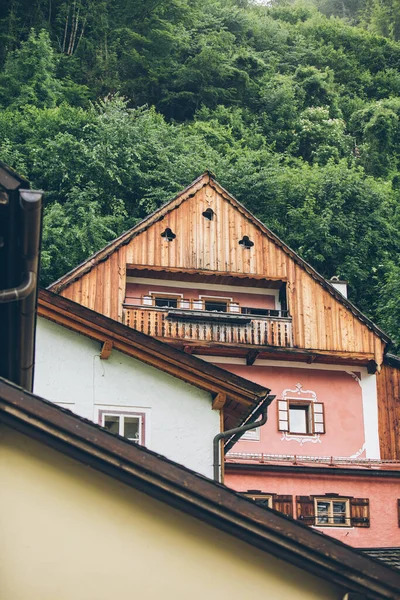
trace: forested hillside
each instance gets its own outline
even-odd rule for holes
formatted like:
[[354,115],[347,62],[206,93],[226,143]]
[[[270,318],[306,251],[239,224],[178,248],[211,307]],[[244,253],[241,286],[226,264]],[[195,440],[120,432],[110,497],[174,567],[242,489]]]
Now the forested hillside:
[[350,298],[400,343],[400,41],[400,0],[315,0],[314,4],[260,4],[245,0],[24,0],[3,0],[0,9],[0,158],[27,176],[34,186],[46,190],[42,263],[42,285],[48,284],[165,201],[208,168],[223,185],[327,278],[336,275],[349,280]]

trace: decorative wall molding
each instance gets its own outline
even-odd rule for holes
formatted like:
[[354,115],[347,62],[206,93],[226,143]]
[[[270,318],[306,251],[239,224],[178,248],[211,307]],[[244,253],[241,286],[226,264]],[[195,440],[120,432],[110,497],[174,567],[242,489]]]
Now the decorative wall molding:
[[[304,390],[301,383],[297,383],[294,389],[285,389],[282,394],[282,399],[284,400],[303,399],[313,403],[317,401],[317,394],[312,390]],[[321,443],[320,434],[316,434],[310,435],[305,436],[297,434],[292,434],[286,431],[282,433],[281,441],[293,441],[298,442],[301,446],[307,443]]]

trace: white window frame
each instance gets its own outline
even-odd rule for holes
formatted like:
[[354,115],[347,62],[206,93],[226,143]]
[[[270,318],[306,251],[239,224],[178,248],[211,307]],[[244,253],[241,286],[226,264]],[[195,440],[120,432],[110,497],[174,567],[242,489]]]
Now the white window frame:
[[120,418],[119,427],[119,435],[125,437],[123,434],[123,425],[125,417],[134,417],[139,419],[139,440],[133,440],[133,438],[125,438],[127,439],[144,446],[149,446],[149,425],[150,417],[148,409],[140,408],[135,408],[116,406],[98,406],[96,409],[97,413],[95,421],[104,428],[104,417],[109,416],[116,416]]
[[259,500],[267,501],[268,503],[268,508],[273,508],[273,498],[272,494],[267,494],[257,493],[251,494],[253,493],[244,492],[244,496],[254,501]]
[[[325,497],[315,497],[314,500],[315,524],[316,527],[351,527],[350,499],[345,497]],[[345,523],[334,523],[334,519],[335,513],[333,511],[333,506],[335,502],[345,503]],[[329,505],[328,512],[328,523],[318,523],[318,503],[323,503]],[[338,516],[338,513],[335,515]]]
[[[227,310],[225,314],[231,312],[231,305],[233,304],[236,305],[233,301],[232,297],[228,297],[208,295],[199,295],[199,300],[201,303],[201,310],[206,310],[205,307],[205,303],[208,302],[222,303],[226,303],[227,307]],[[233,312],[237,312],[239,311],[235,309]],[[238,306],[237,304],[238,308],[239,310],[239,304]]]
[[[143,298],[151,298],[151,306],[155,307],[157,308],[155,303],[157,298],[166,299],[177,299],[177,309],[186,309],[190,308],[190,299],[184,299],[182,293],[170,293],[163,291],[164,292],[154,291],[149,291],[149,294]],[[168,306],[164,308],[168,311]]]
[[240,441],[244,440],[245,441],[260,441],[260,427],[254,429],[246,431],[240,438]]

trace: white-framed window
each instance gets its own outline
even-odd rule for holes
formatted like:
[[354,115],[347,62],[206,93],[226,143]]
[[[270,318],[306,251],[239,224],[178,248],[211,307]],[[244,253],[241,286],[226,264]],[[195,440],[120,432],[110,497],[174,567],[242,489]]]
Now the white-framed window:
[[246,431],[241,437],[240,439],[242,440],[253,441],[260,441],[260,429],[258,426],[258,428]]
[[326,526],[347,527],[351,526],[350,507],[350,500],[347,498],[337,498],[329,499],[325,497],[320,498],[314,498],[315,508],[315,526]]
[[109,407],[111,408],[106,408],[98,409],[98,423],[111,433],[120,435],[132,441],[141,445],[145,445],[146,441],[146,416],[145,412],[122,410]]
[[142,304],[153,306],[160,308],[190,308],[190,300],[183,300],[183,294],[177,294],[165,292],[154,291],[150,291],[148,295],[142,297]]
[[257,505],[268,508],[273,508],[273,499],[272,494],[254,493],[254,494],[250,492],[251,493],[245,493],[244,495],[248,498],[252,499]]
[[203,310],[211,312],[228,312],[231,301],[232,303],[232,298],[215,296],[200,295],[199,298],[201,301]]
[[294,435],[312,435],[325,433],[325,425],[324,408],[323,403],[300,399],[294,399],[287,398],[278,400],[278,425],[279,431],[285,431]]

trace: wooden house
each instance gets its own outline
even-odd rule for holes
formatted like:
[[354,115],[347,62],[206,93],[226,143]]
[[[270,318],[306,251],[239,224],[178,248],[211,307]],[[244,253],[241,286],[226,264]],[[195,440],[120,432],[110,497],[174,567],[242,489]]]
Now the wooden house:
[[205,173],[169,202],[52,285],[52,291],[130,327],[270,389],[277,399],[269,411],[268,423],[258,430],[246,434],[227,455],[225,483],[273,507],[277,496],[286,498],[278,507],[308,524],[356,546],[400,546],[398,511],[400,462],[398,378],[386,355],[389,337],[346,298],[341,282],[326,280],[217,183],[211,173]]

